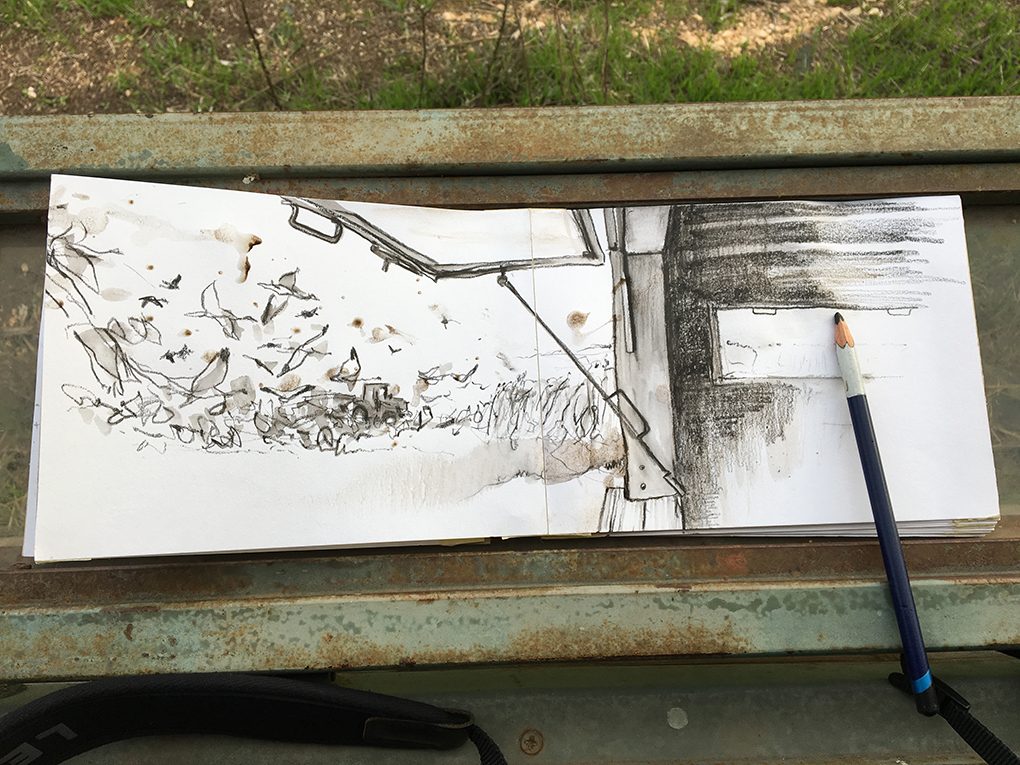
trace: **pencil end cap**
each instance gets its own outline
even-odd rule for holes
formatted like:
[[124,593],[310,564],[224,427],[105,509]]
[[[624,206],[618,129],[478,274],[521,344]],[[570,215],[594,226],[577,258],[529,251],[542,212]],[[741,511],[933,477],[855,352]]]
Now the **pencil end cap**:
[[936,690],[934,686],[930,686],[922,692],[915,694],[915,705],[918,712],[927,717],[933,717],[939,713],[939,702]]

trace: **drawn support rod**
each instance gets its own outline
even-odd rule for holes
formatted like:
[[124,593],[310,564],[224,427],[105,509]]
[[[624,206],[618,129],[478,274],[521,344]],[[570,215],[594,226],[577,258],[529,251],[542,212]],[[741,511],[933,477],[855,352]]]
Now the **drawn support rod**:
[[645,442],[642,436],[648,431],[646,426],[639,427],[634,424],[616,401],[598,382],[585,367],[580,360],[539,315],[508,279],[504,272],[497,277],[497,282],[511,292],[567,356],[636,440],[648,457],[662,473],[667,483],[682,497],[686,494],[684,487]]

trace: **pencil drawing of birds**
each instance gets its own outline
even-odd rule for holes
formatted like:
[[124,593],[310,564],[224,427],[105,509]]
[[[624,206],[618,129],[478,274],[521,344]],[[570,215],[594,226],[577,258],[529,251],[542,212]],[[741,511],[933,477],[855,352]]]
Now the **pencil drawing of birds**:
[[327,344],[324,342],[313,345],[318,341],[325,336],[329,329],[329,325],[325,325],[318,334],[307,340],[294,348],[288,360],[285,362],[281,371],[277,376],[280,376],[295,369],[303,364],[310,355],[319,359],[326,355],[326,350]]
[[348,387],[349,391],[353,391],[361,371],[361,364],[356,349],[352,347],[349,359],[344,362],[335,373],[330,375],[330,379],[335,382],[346,383]]
[[187,317],[212,319],[218,323],[226,337],[239,340],[243,331],[240,321],[256,322],[252,316],[239,316],[221,305],[215,282],[211,282],[201,293],[200,300],[203,311],[185,313]]
[[209,391],[214,389],[225,381],[228,371],[230,352],[228,348],[224,348],[211,357],[207,364],[193,379],[190,386],[190,392],[194,397],[199,398]]
[[269,290],[277,295],[294,297],[300,300],[317,300],[316,295],[302,291],[296,285],[299,269],[295,269],[280,276],[278,280],[274,282],[258,282],[259,286]]

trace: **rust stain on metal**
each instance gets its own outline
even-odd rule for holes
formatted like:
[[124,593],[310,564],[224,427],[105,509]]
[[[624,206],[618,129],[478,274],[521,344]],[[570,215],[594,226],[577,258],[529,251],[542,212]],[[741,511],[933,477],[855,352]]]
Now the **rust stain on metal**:
[[746,556],[742,553],[729,553],[731,554],[717,556],[717,563],[725,574],[746,574],[748,570],[748,565]]
[[634,630],[608,621],[597,629],[586,628],[584,632],[554,628],[541,628],[522,632],[507,644],[506,653],[511,661],[533,661],[555,659],[599,659],[619,657],[648,657],[674,655],[738,654],[748,652],[751,643],[745,638],[735,635],[732,622],[720,630],[713,630],[701,624],[688,621],[681,625],[668,625],[662,630],[640,629]]
[[844,164],[864,158],[887,162],[911,155],[914,162],[929,156],[943,163],[958,155],[993,161],[1016,154],[1017,113],[1010,98],[932,100],[875,99],[866,101],[771,102],[528,109],[446,110],[414,112],[356,112],[192,115],[188,114],[8,117],[0,120],[0,139],[18,159],[4,170],[16,178],[70,170],[110,174],[159,172],[163,174],[230,172],[236,177],[257,172],[263,178],[283,174],[282,166],[336,168],[347,175],[498,171],[517,172],[530,167],[547,171],[568,166],[596,170],[658,166],[716,169],[727,166],[778,165],[792,158]]
[[98,567],[67,565],[59,568],[33,569],[29,571],[0,571],[0,607],[38,605],[51,606],[70,603],[95,603],[115,611],[141,611],[159,609],[153,602],[167,603],[185,599],[192,600],[237,596],[253,584],[251,575],[239,575],[233,566],[224,567],[204,563],[187,567],[160,565],[119,567],[111,566]]

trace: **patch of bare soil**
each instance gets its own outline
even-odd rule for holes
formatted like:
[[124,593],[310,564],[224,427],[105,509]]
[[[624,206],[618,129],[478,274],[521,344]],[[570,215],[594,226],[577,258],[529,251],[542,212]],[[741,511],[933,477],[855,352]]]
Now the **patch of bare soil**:
[[27,114],[43,112],[84,113],[106,110],[120,98],[115,83],[118,70],[137,69],[139,62],[138,46],[127,23],[121,18],[98,19],[74,13],[74,34],[71,42],[46,37],[27,30],[14,30],[0,42],[0,114]]
[[826,31],[852,25],[864,14],[880,15],[884,12],[879,6],[845,8],[829,6],[818,0],[791,0],[746,8],[737,15],[732,24],[716,32],[707,26],[701,16],[696,14],[680,22],[677,28],[679,38],[687,44],[696,47],[707,47],[729,57],[734,57],[745,51],[752,53],[801,38],[818,30]]

